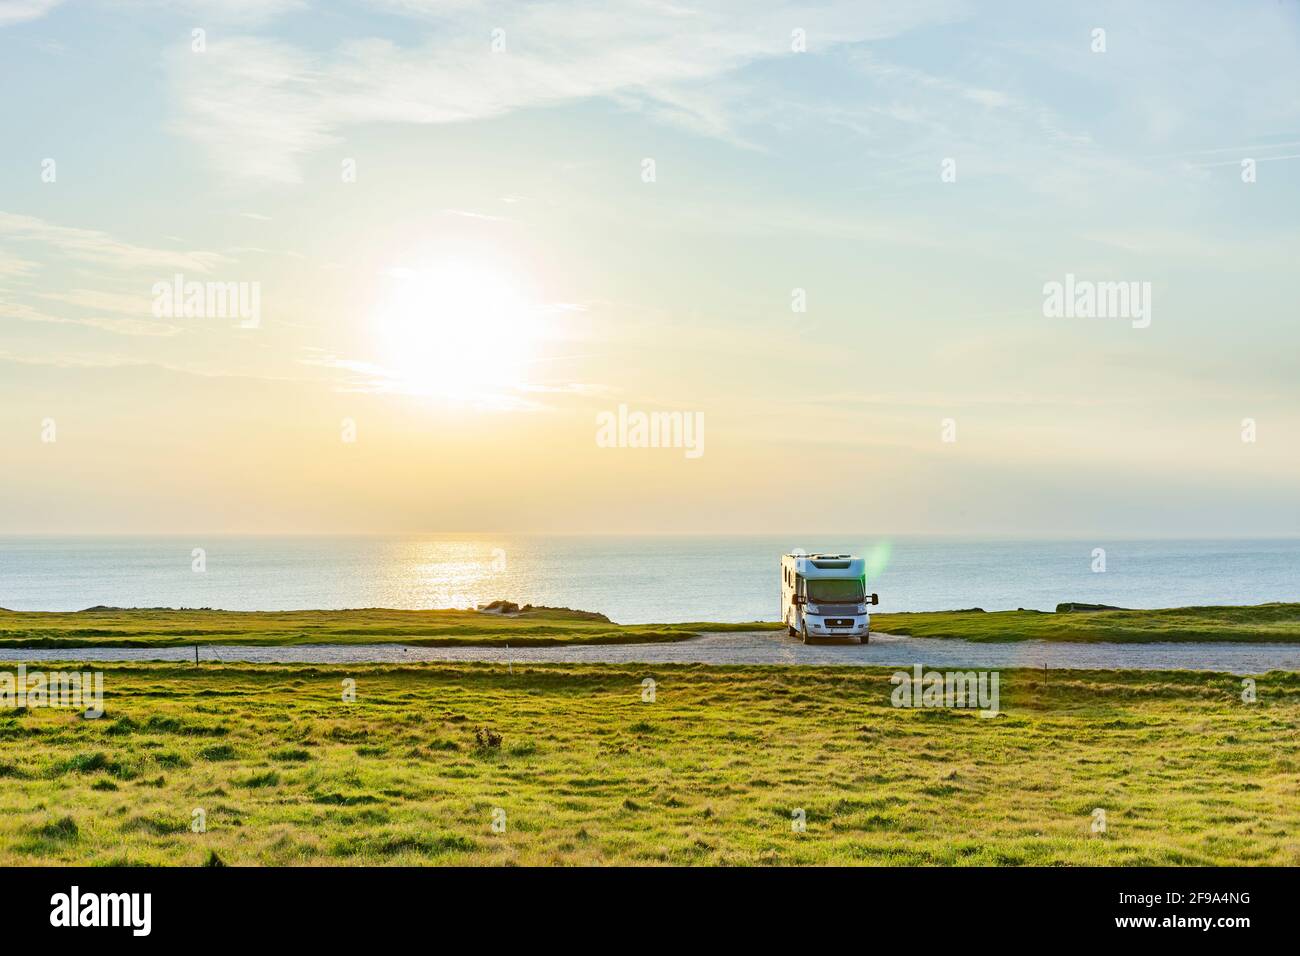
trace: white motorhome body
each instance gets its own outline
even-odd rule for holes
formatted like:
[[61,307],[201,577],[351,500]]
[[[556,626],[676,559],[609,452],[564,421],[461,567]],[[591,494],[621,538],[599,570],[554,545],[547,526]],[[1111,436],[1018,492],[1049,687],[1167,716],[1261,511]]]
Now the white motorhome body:
[[865,559],[843,554],[796,554],[783,555],[781,571],[781,604],[782,618],[792,636],[801,636],[805,643],[816,637],[858,637],[863,644],[869,641],[870,623],[869,606],[878,604],[878,595],[866,593]]

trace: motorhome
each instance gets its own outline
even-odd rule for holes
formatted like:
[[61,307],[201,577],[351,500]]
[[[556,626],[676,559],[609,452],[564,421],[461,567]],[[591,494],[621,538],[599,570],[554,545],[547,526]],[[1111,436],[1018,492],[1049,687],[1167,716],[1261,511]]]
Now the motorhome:
[[815,554],[793,553],[782,556],[781,614],[791,636],[801,636],[805,644],[816,638],[856,637],[864,644],[869,642],[870,622],[869,606],[879,605],[878,595],[866,592],[865,559],[844,554]]

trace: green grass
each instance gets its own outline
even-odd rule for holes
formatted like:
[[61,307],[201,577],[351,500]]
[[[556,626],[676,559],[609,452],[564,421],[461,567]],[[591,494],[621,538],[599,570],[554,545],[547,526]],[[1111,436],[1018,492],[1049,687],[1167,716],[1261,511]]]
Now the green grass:
[[[1274,673],[1258,677],[1258,704],[1241,702],[1241,678],[1196,672],[1003,671],[1000,716],[983,720],[968,712],[893,709],[888,668],[515,665],[439,664],[407,666],[104,664],[107,714],[97,721],[55,708],[0,711],[0,865],[70,864],[299,865],[376,864],[1243,864],[1300,865],[1300,674]],[[1107,832],[1090,833],[1094,808],[1106,810]],[[356,703],[341,700],[343,679],[356,680]],[[657,681],[655,702],[642,701],[642,679]],[[806,833],[791,830],[795,809],[806,811]],[[190,830],[196,808],[205,812],[206,833]],[[505,812],[505,833],[492,830],[495,808]]]
[[219,610],[127,609],[96,609],[74,612],[20,612],[0,610],[0,648],[156,647],[201,644],[267,645],[400,643],[414,646],[505,645],[524,647],[581,644],[685,641],[703,630],[746,630],[779,628],[771,623],[727,624],[684,623],[676,624],[618,625],[586,612],[539,608],[510,617],[463,610],[406,610],[372,609],[329,611],[241,612]]
[[[76,612],[20,612],[0,610],[0,648],[156,647],[201,644],[265,645],[397,643],[418,646],[510,645],[520,647],[682,641],[706,631],[780,630],[782,625],[770,622],[618,625],[586,612],[541,608],[509,617],[461,610],[404,610],[370,609],[334,611],[242,612],[215,610],[129,609],[95,609]],[[1277,603],[1253,606],[1053,613],[1033,611],[956,611],[872,615],[875,631],[918,637],[953,638],[984,642],[1034,640],[1097,642],[1209,641],[1300,642],[1300,604]]]
[[962,639],[979,642],[1009,642],[1029,640],[1068,642],[1300,642],[1300,603],[1273,603],[1253,606],[1193,607],[1172,609],[1053,612],[1025,611],[955,611],[872,615],[872,629],[886,633],[918,637]]

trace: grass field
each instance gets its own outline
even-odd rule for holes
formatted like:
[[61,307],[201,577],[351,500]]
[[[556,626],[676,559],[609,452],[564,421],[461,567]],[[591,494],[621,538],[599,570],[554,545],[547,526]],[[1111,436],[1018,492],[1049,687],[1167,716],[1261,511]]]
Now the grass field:
[[[1003,671],[1000,716],[982,720],[969,711],[893,709],[888,668],[671,667],[451,664],[344,667],[104,664],[107,714],[97,721],[56,709],[0,710],[0,864],[601,864],[1300,864],[1300,675],[1275,673],[1258,677],[1258,703],[1241,702],[1241,678],[1203,673]],[[1106,832],[1090,832],[1096,807],[1106,811]],[[342,702],[342,681],[356,680],[356,702]],[[205,811],[206,833],[190,830],[196,808]],[[657,682],[654,702],[642,701],[645,677]],[[794,810],[806,813],[806,832],[792,831]],[[504,811],[505,832],[493,832],[494,808]]]
[[1001,642],[1031,640],[1070,642],[1194,642],[1217,641],[1240,642],[1300,642],[1300,603],[1274,603],[1253,606],[1193,607],[1172,609],[1051,612],[1027,611],[955,611],[872,615],[872,629],[887,633],[918,637],[963,639],[980,642]]
[[[685,640],[703,631],[778,630],[783,626],[770,622],[618,625],[588,613],[558,609],[537,609],[513,617],[459,610],[400,610],[372,609],[331,611],[237,612],[218,610],[94,609],[69,613],[0,611],[0,648],[71,648],[101,646],[136,647],[223,644],[267,645],[400,643],[415,646],[441,646],[509,644],[520,647],[578,644],[662,642]],[[953,638],[984,642],[1033,640],[1099,642],[1205,641],[1300,642],[1300,604],[1279,603],[1251,606],[1055,613],[1032,611],[956,611],[872,615],[872,626],[875,631],[918,637]]]
[[584,612],[544,608],[509,616],[462,610],[407,610],[373,609],[330,611],[240,612],[217,610],[127,609],[94,609],[75,612],[20,612],[0,610],[0,647],[41,648],[70,648],[99,646],[140,647],[222,644],[266,645],[400,643],[415,646],[439,646],[507,644],[520,647],[556,645],[678,641],[687,639],[702,631],[774,629],[780,626],[771,623],[717,624],[618,625]]

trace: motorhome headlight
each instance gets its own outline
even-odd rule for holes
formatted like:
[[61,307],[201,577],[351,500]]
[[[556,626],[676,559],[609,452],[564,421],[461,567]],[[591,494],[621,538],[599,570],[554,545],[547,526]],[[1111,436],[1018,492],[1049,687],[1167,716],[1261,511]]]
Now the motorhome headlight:
[[806,609],[807,613],[815,615],[820,615],[821,611],[820,606],[813,604],[807,604]]
[[867,613],[867,606],[865,603],[861,603],[857,606],[856,613],[859,614],[863,614]]

